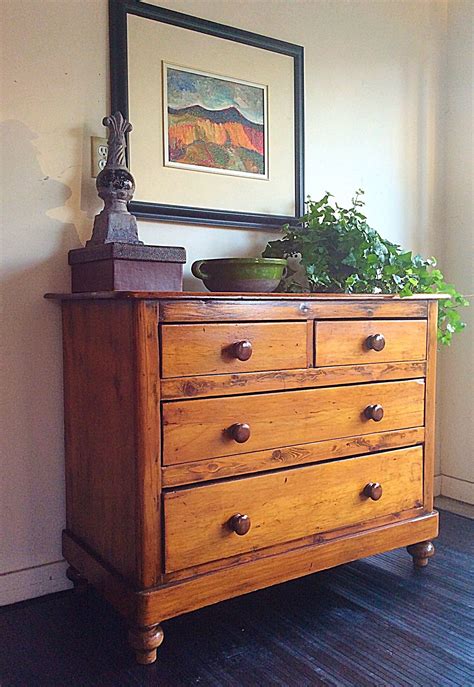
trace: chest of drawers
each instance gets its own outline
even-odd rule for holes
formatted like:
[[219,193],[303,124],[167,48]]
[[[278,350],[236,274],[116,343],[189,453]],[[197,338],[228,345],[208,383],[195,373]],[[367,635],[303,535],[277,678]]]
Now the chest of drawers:
[[437,535],[438,521],[433,506],[434,412],[437,300],[426,296],[402,300],[389,296],[123,293],[62,296],[64,359],[67,516],[62,548],[75,586],[91,582],[130,622],[130,642],[140,663],[152,663],[164,635],[159,622],[219,601],[386,550],[407,545],[417,567],[424,567],[434,550],[431,540]]

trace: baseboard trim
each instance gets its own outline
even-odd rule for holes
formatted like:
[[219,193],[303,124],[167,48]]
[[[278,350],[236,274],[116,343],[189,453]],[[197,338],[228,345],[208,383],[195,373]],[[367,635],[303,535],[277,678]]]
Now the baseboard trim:
[[458,501],[474,505],[474,483],[448,476],[442,474],[441,479],[441,495]]
[[7,573],[0,575],[0,606],[15,603],[48,594],[68,589],[72,586],[70,581],[66,577],[65,572],[68,565],[66,561],[56,561],[50,563]]
[[434,497],[437,497],[441,495],[441,475],[436,475],[434,478]]
[[435,499],[435,505],[436,509],[452,513],[474,520],[474,505],[464,503],[444,496],[440,496]]

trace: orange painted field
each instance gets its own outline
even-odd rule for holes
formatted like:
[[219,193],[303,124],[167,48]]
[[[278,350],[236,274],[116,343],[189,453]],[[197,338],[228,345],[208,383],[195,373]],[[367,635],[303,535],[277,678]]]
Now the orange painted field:
[[185,164],[256,174],[264,174],[264,133],[263,126],[248,122],[234,107],[224,111],[208,112],[202,108],[194,107],[179,111],[170,111],[168,117],[169,161]]

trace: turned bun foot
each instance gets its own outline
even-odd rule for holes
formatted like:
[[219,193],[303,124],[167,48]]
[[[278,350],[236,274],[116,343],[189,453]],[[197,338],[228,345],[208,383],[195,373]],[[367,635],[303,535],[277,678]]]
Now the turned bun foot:
[[157,649],[163,641],[164,635],[163,631],[160,625],[156,625],[148,628],[131,628],[129,631],[129,643],[131,647],[135,652],[136,660],[139,664],[146,665],[150,664],[156,661],[157,655]]
[[408,546],[407,549],[408,553],[412,556],[414,565],[416,569],[426,567],[428,564],[430,558],[434,555],[435,551],[435,547],[431,541],[426,541],[418,543]]
[[67,578],[73,583],[75,592],[80,593],[85,592],[88,586],[88,582],[86,578],[76,569],[71,566],[67,568],[66,573]]

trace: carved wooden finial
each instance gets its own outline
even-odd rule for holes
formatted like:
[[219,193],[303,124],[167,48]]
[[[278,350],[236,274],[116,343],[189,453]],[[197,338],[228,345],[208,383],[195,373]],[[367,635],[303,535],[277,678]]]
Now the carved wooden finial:
[[121,112],[117,112],[113,115],[104,117],[102,124],[109,128],[108,145],[108,151],[106,167],[123,168],[127,169],[125,153],[126,147],[126,135],[133,130],[132,124],[124,118]]
[[107,161],[105,167],[97,176],[96,185],[99,197],[104,201],[104,209],[95,217],[92,237],[85,245],[93,246],[111,243],[144,244],[138,238],[138,233],[136,219],[128,210],[127,206],[133,197],[135,189],[135,182],[126,165],[126,136],[133,128],[129,121],[125,119],[119,111],[103,119],[103,124],[109,128]]

